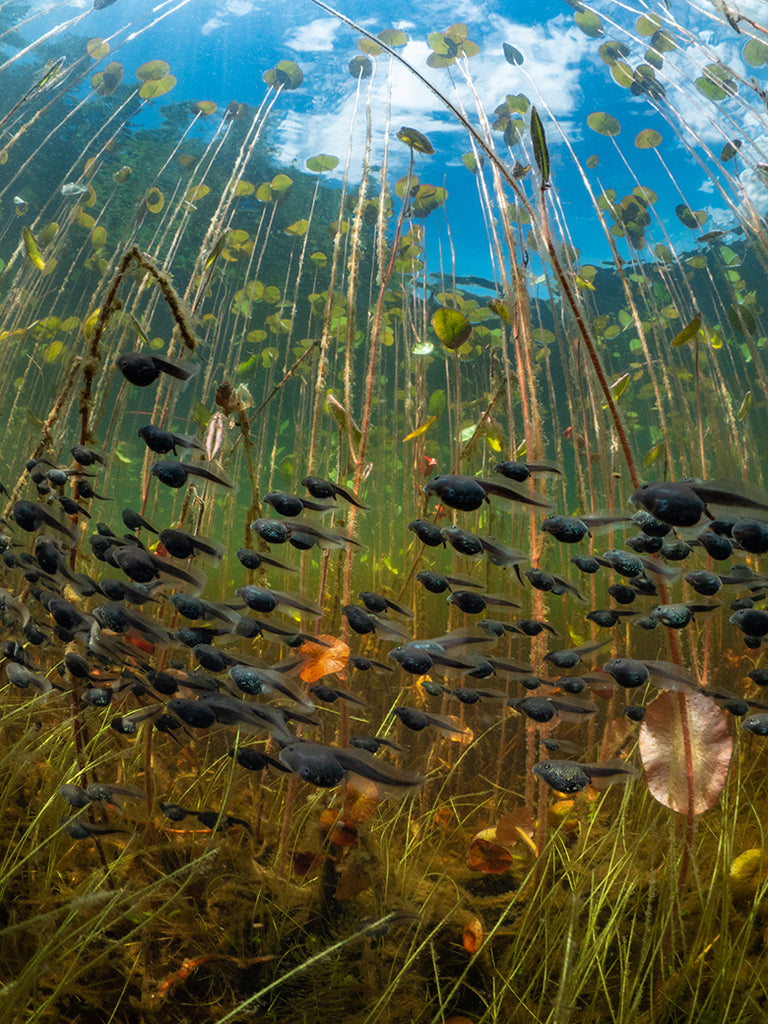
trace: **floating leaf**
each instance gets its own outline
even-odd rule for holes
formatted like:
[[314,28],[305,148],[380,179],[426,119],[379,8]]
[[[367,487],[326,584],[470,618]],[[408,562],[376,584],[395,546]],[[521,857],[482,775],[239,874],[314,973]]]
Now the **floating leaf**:
[[280,60],[275,67],[264,73],[263,79],[267,85],[285,90],[294,90],[299,88],[305,78],[302,69],[295,62],[288,60]]
[[594,112],[587,116],[587,124],[592,130],[601,135],[609,137],[615,137],[620,133],[621,129],[620,124],[616,118],[609,114],[604,112]]
[[300,219],[284,229],[284,233],[296,237],[303,237],[307,232],[309,225],[309,221],[306,219]]
[[503,43],[503,51],[506,61],[513,66],[518,66],[524,64],[524,58],[522,53],[514,47],[506,43]]
[[192,109],[195,113],[205,117],[211,116],[217,110],[217,104],[212,101],[197,101],[192,104]]
[[306,162],[306,166],[310,171],[317,172],[331,171],[339,164],[339,158],[329,155],[321,154],[309,158]]
[[535,106],[531,110],[530,131],[533,148],[534,156],[542,181],[542,187],[546,187],[549,181],[550,173],[550,161],[544,128]]
[[107,238],[107,234],[106,229],[102,226],[96,226],[91,233],[91,244],[94,249],[100,249],[105,245]]
[[701,328],[701,315],[697,314],[675,337],[671,343],[673,347],[680,347],[695,337],[699,332]]
[[[682,814],[689,811],[689,770],[692,778],[692,813],[699,814],[713,806],[717,801],[725,783],[730,763],[733,741],[726,722],[726,715],[710,697],[695,693],[665,691],[648,705],[640,730],[639,748],[649,790],[656,800]],[[690,750],[690,765],[687,760],[683,731],[683,717],[686,721]]]
[[592,154],[587,158],[586,163],[586,167],[591,170],[596,168],[599,163],[599,158],[596,154]]
[[650,37],[654,35],[661,27],[661,20],[657,14],[649,14],[640,16],[636,23],[636,29],[640,35]]
[[720,160],[723,162],[727,162],[736,156],[742,145],[742,140],[738,139],[733,139],[724,145],[720,155]]
[[768,64],[768,45],[757,39],[751,37],[746,44],[743,51],[743,58],[746,64],[754,68],[760,67],[763,64]]
[[130,178],[133,173],[131,167],[124,165],[113,174],[113,179],[116,183],[121,184],[126,182]]
[[187,202],[194,203],[199,201],[206,197],[210,192],[209,186],[202,184],[195,186],[188,189],[185,194],[185,199]]
[[358,40],[357,44],[358,48],[361,52],[370,56],[379,56],[384,52],[382,46],[377,42],[366,37],[363,37]]
[[707,221],[707,214],[704,210],[693,211],[685,204],[678,204],[675,211],[678,218],[685,226],[692,230],[698,230]]
[[426,136],[414,129],[405,126],[400,128],[396,136],[400,141],[409,146],[412,150],[429,155],[434,154],[434,149]]
[[165,60],[151,60],[141,65],[136,72],[136,76],[141,82],[158,81],[164,78],[170,72],[170,66]]
[[601,20],[597,14],[587,8],[576,12],[574,16],[574,20],[577,26],[584,34],[590,38],[599,38],[604,35],[604,31]]
[[239,180],[234,187],[233,194],[237,197],[241,197],[251,195],[256,191],[255,187],[251,182],[243,180]]
[[637,136],[635,140],[635,146],[640,149],[656,148],[661,143],[662,137],[660,133],[653,129],[643,129]]
[[397,29],[386,29],[381,31],[377,34],[377,38],[390,47],[397,47],[406,45],[408,41],[408,37],[404,31]]
[[443,307],[435,311],[432,318],[432,325],[438,337],[445,347],[451,350],[455,350],[461,347],[470,337],[472,330],[472,325],[463,313],[457,310]]
[[438,413],[429,417],[422,426],[420,426],[403,438],[403,443],[407,442],[425,434],[429,428],[431,426],[438,420]]
[[367,56],[357,55],[349,63],[348,67],[350,75],[355,79],[367,79],[371,77],[373,72],[373,63]]
[[175,76],[168,74],[159,79],[155,80],[145,81],[139,91],[139,96],[143,99],[152,99],[165,94],[172,90],[178,82]]
[[95,60],[101,60],[110,53],[110,46],[108,42],[100,38],[93,38],[88,41],[86,45],[88,54]]
[[144,200],[145,205],[148,210],[153,213],[158,213],[163,209],[164,203],[164,197],[162,193],[157,187],[152,187],[146,194]]
[[91,78],[91,86],[98,95],[107,96],[115,92],[123,77],[123,67],[119,62],[113,61],[107,64],[102,71],[95,73]]
[[467,152],[462,155],[462,161],[466,168],[474,174],[478,174],[484,163],[484,158],[478,159],[473,152]]

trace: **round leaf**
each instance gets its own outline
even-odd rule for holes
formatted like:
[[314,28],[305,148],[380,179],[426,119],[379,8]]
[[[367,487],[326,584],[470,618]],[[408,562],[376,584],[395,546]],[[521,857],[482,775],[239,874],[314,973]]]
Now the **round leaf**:
[[444,346],[450,350],[458,350],[469,338],[472,331],[472,325],[464,315],[458,310],[442,307],[433,314],[432,325],[438,337]]

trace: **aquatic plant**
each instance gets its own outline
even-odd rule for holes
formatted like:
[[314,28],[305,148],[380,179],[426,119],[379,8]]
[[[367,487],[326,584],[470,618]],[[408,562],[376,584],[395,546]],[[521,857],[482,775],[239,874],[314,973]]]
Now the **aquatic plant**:
[[[569,1021],[762,1020],[768,995],[759,965],[765,887],[764,682],[766,502],[760,444],[765,422],[763,164],[765,31],[738,9],[712,12],[719,50],[702,36],[695,11],[572,7],[573,24],[602,63],[598,80],[628,91],[649,122],[623,147],[619,117],[595,109],[584,124],[599,153],[586,155],[576,128],[553,116],[521,42],[458,23],[430,30],[426,63],[417,63],[403,29],[370,30],[316,2],[345,26],[352,59],[328,72],[328,94],[350,99],[343,149],[284,166],[275,154],[281,130],[314,82],[302,59],[265,58],[260,103],[183,99],[185,70],[153,51],[158,12],[103,39],[74,36],[86,12],[8,53],[2,147],[7,210],[0,219],[4,517],[1,939],[8,973],[0,994],[6,1019],[181,1019]],[[462,273],[469,236],[450,175],[455,165],[477,187],[477,229],[493,279]],[[403,72],[435,102],[401,123],[391,95]],[[683,162],[697,166],[718,200],[718,229],[700,234],[708,218]],[[512,92],[490,112],[482,61],[510,75]],[[571,206],[570,181],[580,182],[587,218]]]

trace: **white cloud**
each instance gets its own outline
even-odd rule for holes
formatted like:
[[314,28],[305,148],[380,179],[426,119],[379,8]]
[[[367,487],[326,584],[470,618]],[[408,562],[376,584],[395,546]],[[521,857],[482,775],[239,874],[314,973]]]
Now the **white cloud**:
[[336,37],[342,26],[340,22],[323,17],[319,18],[299,27],[285,40],[286,44],[293,49],[306,53],[333,51]]

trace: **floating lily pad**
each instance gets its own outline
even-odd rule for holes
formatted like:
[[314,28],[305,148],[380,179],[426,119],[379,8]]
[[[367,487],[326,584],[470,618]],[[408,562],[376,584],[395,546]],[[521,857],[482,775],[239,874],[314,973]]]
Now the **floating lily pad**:
[[91,84],[94,91],[100,95],[107,96],[115,92],[123,77],[123,67],[118,61],[112,61],[107,64],[102,71],[96,72],[91,78]]
[[251,195],[256,191],[255,186],[250,182],[244,180],[240,180],[234,185],[233,192],[236,197],[241,197]]
[[403,126],[397,133],[398,140],[409,146],[414,151],[430,155],[434,154],[434,149],[426,136],[415,129]]
[[306,166],[310,171],[317,172],[331,171],[339,164],[339,158],[330,155],[320,154],[309,158],[306,162]]
[[738,139],[733,139],[724,145],[720,155],[720,160],[724,163],[732,159],[736,156],[742,145],[742,140]]
[[597,14],[590,10],[585,9],[575,13],[574,20],[577,26],[584,34],[590,38],[599,38],[604,35],[604,31],[601,20]]
[[637,33],[643,36],[652,37],[661,27],[661,21],[660,16],[653,14],[645,15],[638,18],[636,24]]
[[157,187],[153,187],[146,193],[144,201],[148,211],[154,213],[158,213],[163,209],[164,203],[164,197],[162,192]]
[[91,233],[91,244],[94,249],[100,249],[105,245],[107,238],[107,234],[106,229],[102,226],[96,226]]
[[132,175],[132,168],[126,165],[124,165],[113,174],[113,180],[119,184],[125,183]]
[[479,161],[473,152],[469,152],[463,154],[461,159],[466,168],[474,174],[478,174],[484,163],[484,159],[481,157]]
[[108,42],[100,38],[93,38],[88,41],[86,45],[88,54],[95,60],[101,60],[110,53],[110,46]]
[[586,161],[586,165],[587,169],[595,169],[599,164],[599,158],[596,154],[591,154]]
[[637,136],[635,140],[635,146],[640,149],[656,148],[662,142],[662,137],[660,133],[654,129],[649,128],[641,131]]
[[630,49],[622,42],[615,40],[606,40],[599,48],[599,53],[602,60],[610,67],[611,67],[621,59],[630,55]]
[[197,101],[192,104],[192,109],[195,113],[205,117],[212,115],[216,111],[217,107],[216,103],[212,101]]
[[303,237],[307,232],[309,225],[309,221],[306,219],[300,219],[284,229],[284,233],[296,237]]
[[616,118],[609,114],[604,112],[594,112],[587,116],[587,123],[590,128],[597,133],[609,137],[615,137],[620,133],[621,129],[620,124]]
[[378,37],[382,42],[391,47],[397,47],[407,45],[408,37],[404,31],[397,29],[385,29],[378,33]]
[[168,74],[159,79],[154,79],[144,82],[139,91],[139,94],[142,99],[152,99],[165,94],[172,90],[178,82],[174,75]]
[[743,58],[746,64],[753,68],[757,68],[764,64],[768,64],[768,45],[757,39],[751,37],[746,44],[743,51]]
[[382,46],[378,43],[366,37],[362,37],[357,43],[358,49],[364,54],[371,56],[379,56],[384,52]]
[[513,66],[518,66],[524,64],[524,56],[517,48],[506,43],[502,43],[505,60]]
[[141,65],[136,72],[136,77],[142,82],[158,81],[164,78],[170,72],[170,66],[165,60],[151,60]]
[[186,201],[193,203],[201,200],[207,196],[210,192],[209,186],[202,184],[187,189],[185,196]]
[[692,211],[686,204],[679,204],[675,211],[678,218],[685,226],[693,230],[697,230],[708,220],[708,216],[704,210]]
[[358,55],[350,61],[348,66],[350,75],[355,79],[367,79],[371,77],[373,72],[373,62],[366,56]]
[[301,85],[304,79],[304,75],[301,69],[295,62],[288,60],[280,60],[275,67],[264,73],[263,78],[266,84],[274,88],[281,88],[288,91],[298,89]]

